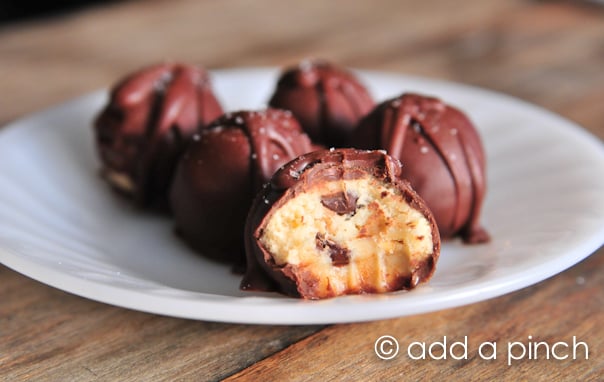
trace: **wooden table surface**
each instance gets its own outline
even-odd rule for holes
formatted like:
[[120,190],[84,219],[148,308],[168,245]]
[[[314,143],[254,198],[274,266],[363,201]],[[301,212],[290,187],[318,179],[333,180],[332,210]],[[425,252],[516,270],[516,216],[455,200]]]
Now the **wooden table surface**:
[[[604,140],[604,8],[588,3],[504,0],[473,0],[457,2],[443,0],[415,1],[307,1],[296,4],[274,0],[156,1],[114,2],[57,16],[0,26],[0,126],[24,115],[108,85],[129,71],[158,60],[171,59],[201,63],[209,68],[288,65],[306,57],[322,57],[346,66],[390,71],[456,81],[500,91],[547,108],[579,124]],[[137,312],[87,300],[44,285],[0,265],[0,380],[53,380],[167,380],[385,380],[601,380],[604,368],[604,252],[602,248],[579,264],[543,282],[505,296],[462,307],[422,315],[364,323],[324,326],[256,326],[193,321]],[[509,366],[500,347],[497,360],[484,360],[476,355],[477,346],[484,341],[496,341],[501,347],[511,340],[527,342],[529,335],[552,344],[558,341],[572,342],[573,336],[589,345],[589,360],[579,353],[577,360],[521,360]],[[411,360],[405,353],[388,362],[374,355],[374,341],[384,334],[431,343],[447,336],[449,341],[470,338],[468,360]]]

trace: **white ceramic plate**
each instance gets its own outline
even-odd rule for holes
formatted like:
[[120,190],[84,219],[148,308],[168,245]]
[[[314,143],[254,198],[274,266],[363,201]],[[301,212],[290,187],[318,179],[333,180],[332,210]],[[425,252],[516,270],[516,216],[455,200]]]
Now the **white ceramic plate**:
[[[84,297],[123,307],[177,317],[228,322],[274,324],[305,324],[355,322],[415,314],[467,304],[507,293],[540,281],[571,266],[596,250],[604,241],[604,151],[602,143],[571,123],[548,112],[509,97],[466,86],[393,74],[361,72],[361,76],[378,101],[409,90],[437,96],[467,112],[480,129],[488,156],[488,191],[483,220],[494,240],[486,245],[466,246],[458,242],[444,243],[436,274],[430,282],[413,291],[378,295],[350,296],[320,301],[304,301],[269,293],[253,293],[238,291],[239,277],[230,273],[229,268],[206,260],[190,251],[173,235],[170,219],[136,211],[110,191],[97,174],[98,165],[91,129],[91,120],[106,100],[106,92],[100,91],[18,121],[0,131],[0,262],[36,280]],[[270,95],[278,73],[273,69],[237,69],[213,72],[214,86],[227,110],[262,107]]]

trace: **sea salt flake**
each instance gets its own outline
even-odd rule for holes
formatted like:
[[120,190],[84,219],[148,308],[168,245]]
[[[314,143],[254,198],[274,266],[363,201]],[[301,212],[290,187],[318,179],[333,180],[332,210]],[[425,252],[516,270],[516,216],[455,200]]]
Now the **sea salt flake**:
[[308,59],[304,59],[306,60],[302,60],[299,64],[299,69],[302,71],[308,71],[312,69],[313,65],[312,61]]

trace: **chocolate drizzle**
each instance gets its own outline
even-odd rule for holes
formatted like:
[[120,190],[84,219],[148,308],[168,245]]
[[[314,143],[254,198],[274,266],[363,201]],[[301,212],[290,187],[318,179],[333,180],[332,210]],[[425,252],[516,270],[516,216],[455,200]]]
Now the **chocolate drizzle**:
[[269,108],[261,111],[242,111],[229,113],[219,118],[208,126],[208,130],[219,128],[238,128],[248,137],[249,141],[254,172],[253,192],[255,193],[263,184],[269,180],[274,173],[281,165],[298,156],[312,150],[310,141],[304,133],[298,123],[289,111]]
[[346,144],[357,122],[373,108],[374,102],[368,92],[352,73],[324,61],[307,61],[302,62],[296,67],[288,69],[281,75],[275,92],[269,102],[270,106],[291,110],[313,141],[329,146],[340,147]]
[[163,204],[176,162],[188,140],[195,132],[222,113],[222,109],[212,92],[207,73],[203,68],[177,63],[167,63],[149,67],[132,74],[115,86],[111,93],[109,102],[94,122],[99,152],[106,174],[117,174],[128,179],[134,189],[121,189],[124,193],[129,194],[141,205],[156,203]]
[[259,111],[241,111],[225,114],[213,122],[197,136],[189,146],[180,162],[172,186],[170,200],[178,232],[195,249],[204,255],[240,266],[244,263],[243,246],[243,230],[245,219],[254,196],[280,166],[298,156],[312,150],[312,144],[290,112],[274,109]]
[[467,243],[483,242],[488,240],[488,235],[479,225],[479,216],[485,192],[485,157],[478,135],[471,123],[459,110],[446,105],[438,99],[414,94],[405,94],[399,97],[383,102],[361,122],[352,142],[357,148],[383,148],[391,155],[401,160],[404,166],[405,176],[434,212],[442,237],[449,237],[460,234]]

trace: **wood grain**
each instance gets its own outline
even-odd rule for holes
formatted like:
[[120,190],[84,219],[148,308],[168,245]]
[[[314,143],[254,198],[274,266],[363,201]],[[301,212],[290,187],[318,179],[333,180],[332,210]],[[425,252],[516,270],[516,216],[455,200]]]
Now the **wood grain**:
[[[106,86],[128,71],[159,60],[170,59],[197,62],[209,67],[289,65],[305,57],[323,57],[351,67],[384,70],[456,81],[504,92],[544,107],[570,119],[604,140],[604,8],[581,3],[509,0],[468,0],[461,3],[442,0],[412,1],[307,1],[294,4],[275,0],[245,1],[154,0],[120,2],[41,20],[0,26],[0,124]],[[604,275],[604,252],[603,248],[584,262],[538,285],[492,300],[453,309],[406,318],[347,325],[290,327],[233,325],[176,319],[127,310],[90,301],[42,285],[0,265],[0,380],[218,380],[230,376],[232,380],[478,380],[599,380],[604,370]],[[412,340],[432,342],[446,336],[454,341],[468,335],[470,360],[412,361],[403,353],[391,361],[379,360],[372,350],[375,339],[384,334],[394,335],[404,345]],[[508,341],[525,341],[529,335],[546,342],[569,341],[574,335],[590,344],[589,360],[527,360],[507,366],[504,352]],[[498,341],[501,354],[497,360],[485,361],[476,356],[476,345],[487,340]]]
[[[564,381],[569,380],[598,381],[602,374],[604,345],[601,340],[604,332],[600,324],[604,319],[604,297],[601,289],[604,284],[604,274],[600,271],[604,265],[604,252],[601,251],[578,266],[543,283],[499,298],[469,306],[405,318],[329,327],[246,369],[227,380],[323,381],[348,380],[430,380],[527,380]],[[545,360],[545,347],[540,347],[540,357],[536,360],[524,359],[507,364],[507,343],[518,341],[528,345],[530,335],[533,341],[543,341],[553,344],[560,341],[572,344],[573,336],[587,343],[589,349],[588,360],[578,347],[576,360]],[[414,340],[429,344],[443,340],[446,335],[448,344],[468,338],[468,359],[456,360],[448,356],[446,360],[413,360],[407,353],[407,348]],[[374,343],[381,335],[391,335],[400,342],[399,356],[391,360],[381,360],[374,352]],[[497,359],[483,360],[478,353],[478,346],[485,341],[497,343]],[[414,346],[412,354],[417,357],[421,352]],[[514,345],[514,354],[519,357],[519,347]],[[461,348],[456,348],[456,356],[462,356]],[[443,353],[434,349],[436,358]],[[484,358],[491,353],[485,347]]]
[[236,325],[176,319],[122,309],[86,300],[34,282],[2,266],[0,270],[0,339],[0,379],[8,381],[29,380],[82,380],[125,381],[158,380],[172,381],[176,379],[193,380],[219,379],[234,373],[320,329],[317,325],[293,327]]

